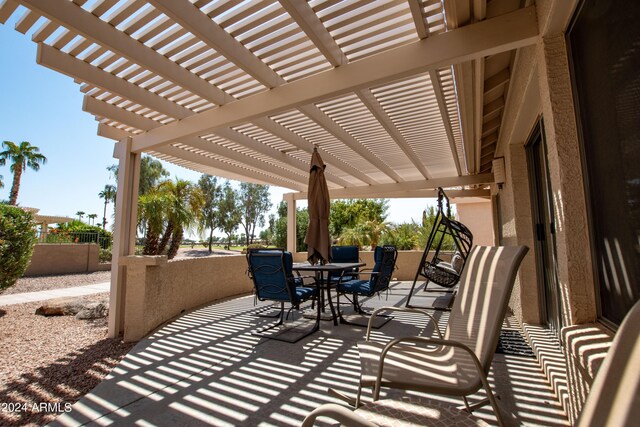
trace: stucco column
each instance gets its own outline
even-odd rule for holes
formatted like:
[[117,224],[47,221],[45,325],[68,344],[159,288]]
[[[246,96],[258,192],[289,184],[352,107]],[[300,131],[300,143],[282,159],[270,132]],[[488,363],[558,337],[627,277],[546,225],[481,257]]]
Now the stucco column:
[[135,243],[137,219],[137,205],[141,154],[131,152],[132,140],[128,138],[115,144],[114,157],[119,159],[117,193],[116,197],[115,226],[113,238],[110,299],[108,330],[108,336],[112,338],[120,335],[124,330],[126,285],[126,267],[121,261],[124,257],[135,254]]
[[296,201],[293,196],[293,193],[288,193],[283,196],[285,201],[287,204],[287,250],[292,253],[296,253],[296,243],[297,237],[296,233],[297,229],[296,224],[296,216],[297,212],[296,207]]
[[577,129],[565,37],[561,35],[543,38],[538,48],[540,88],[547,146],[549,171],[556,217],[556,239],[558,262],[558,277],[562,294],[562,302],[565,325],[593,322],[597,316],[586,208],[579,141]]

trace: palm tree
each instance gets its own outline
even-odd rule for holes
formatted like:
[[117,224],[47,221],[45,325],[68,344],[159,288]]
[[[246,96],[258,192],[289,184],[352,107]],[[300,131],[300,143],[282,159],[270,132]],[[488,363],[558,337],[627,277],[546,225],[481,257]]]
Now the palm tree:
[[10,141],[4,141],[3,144],[4,151],[0,152],[0,166],[4,166],[8,160],[11,161],[10,171],[13,173],[13,180],[12,187],[10,191],[10,195],[9,204],[16,205],[18,195],[20,187],[20,182],[23,171],[28,167],[35,171],[39,170],[41,164],[45,164],[47,160],[45,156],[41,154],[39,148],[26,141],[22,142],[18,145]]
[[89,213],[88,218],[90,222],[90,225],[93,225],[95,221],[95,218],[99,215],[95,214],[90,214]]
[[112,185],[105,185],[104,190],[98,193],[100,198],[104,198],[105,202],[104,201],[103,224],[103,230],[107,229],[106,228],[106,212],[108,203],[112,201],[115,202],[116,192],[116,187]]
[[169,259],[173,259],[177,253],[184,235],[184,231],[197,224],[204,202],[204,197],[201,191],[190,182],[185,180],[177,179],[170,188],[172,200],[169,212],[169,219],[174,225],[171,237],[171,243],[167,254]]
[[138,203],[139,224],[144,224],[145,232],[145,245],[143,251],[143,255],[155,255],[160,254],[158,250],[160,233],[162,233],[165,221],[165,214],[168,210],[169,198],[167,194],[162,192],[157,189],[153,189],[146,194],[139,196]]
[[82,219],[85,214],[85,212],[83,211],[79,211],[77,212],[76,213],[77,217],[78,215],[79,221],[82,221]]

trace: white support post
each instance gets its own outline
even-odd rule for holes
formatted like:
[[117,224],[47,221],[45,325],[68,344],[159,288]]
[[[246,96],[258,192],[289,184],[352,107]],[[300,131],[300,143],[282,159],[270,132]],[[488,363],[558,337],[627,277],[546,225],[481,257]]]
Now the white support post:
[[287,250],[291,252],[292,254],[296,253],[296,243],[297,239],[296,232],[296,216],[297,212],[296,207],[296,201],[294,198],[294,193],[288,193],[283,196],[287,204]]
[[135,254],[135,243],[137,219],[137,204],[141,154],[131,152],[132,144],[132,139],[130,137],[115,144],[114,157],[119,158],[118,173],[118,184],[117,189],[114,237],[112,251],[112,259],[108,335],[111,339],[118,336],[124,331],[124,323],[126,288],[126,268],[121,261],[123,257]]

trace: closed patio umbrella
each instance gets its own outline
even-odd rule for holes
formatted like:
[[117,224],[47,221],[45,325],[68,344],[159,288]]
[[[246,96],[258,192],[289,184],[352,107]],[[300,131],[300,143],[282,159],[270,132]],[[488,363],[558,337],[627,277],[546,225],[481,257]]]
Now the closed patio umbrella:
[[330,201],[328,188],[324,174],[324,170],[326,166],[323,162],[319,153],[314,149],[311,159],[308,189],[308,202],[309,224],[305,241],[308,246],[308,261],[313,264],[319,263],[324,264],[329,262],[330,249],[329,224]]

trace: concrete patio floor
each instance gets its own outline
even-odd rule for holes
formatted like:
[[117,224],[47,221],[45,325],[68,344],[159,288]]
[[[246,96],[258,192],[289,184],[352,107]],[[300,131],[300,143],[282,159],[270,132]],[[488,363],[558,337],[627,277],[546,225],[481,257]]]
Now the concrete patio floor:
[[[50,425],[93,425],[186,426],[190,425],[241,426],[298,426],[307,413],[324,402],[343,403],[327,394],[327,388],[331,387],[343,393],[355,396],[359,373],[359,364],[356,343],[363,339],[365,329],[348,325],[335,326],[330,322],[322,322],[321,330],[293,345],[251,335],[251,331],[274,320],[255,316],[255,312],[269,304],[261,303],[254,307],[254,296],[246,296],[212,304],[184,315],[137,344],[103,382],[73,406],[72,411],[61,416]],[[568,425],[567,419],[543,374],[535,358],[496,354],[490,374],[490,382],[500,398],[500,405],[508,425],[536,425],[555,426]],[[429,334],[431,330],[422,317],[398,313],[391,322],[375,332],[375,339],[388,339],[395,336]],[[365,301],[365,308],[388,305],[403,306],[410,287],[410,282],[394,282],[388,296]],[[383,389],[382,397],[424,396],[420,393]],[[485,407],[473,413],[493,425],[496,421],[489,408]],[[434,295],[420,292],[412,304],[430,303]],[[446,313],[436,312],[443,327],[446,322]],[[475,402],[484,396],[481,392],[470,399]],[[370,399],[370,390],[364,389],[363,398]],[[461,404],[460,399],[437,398]]]

